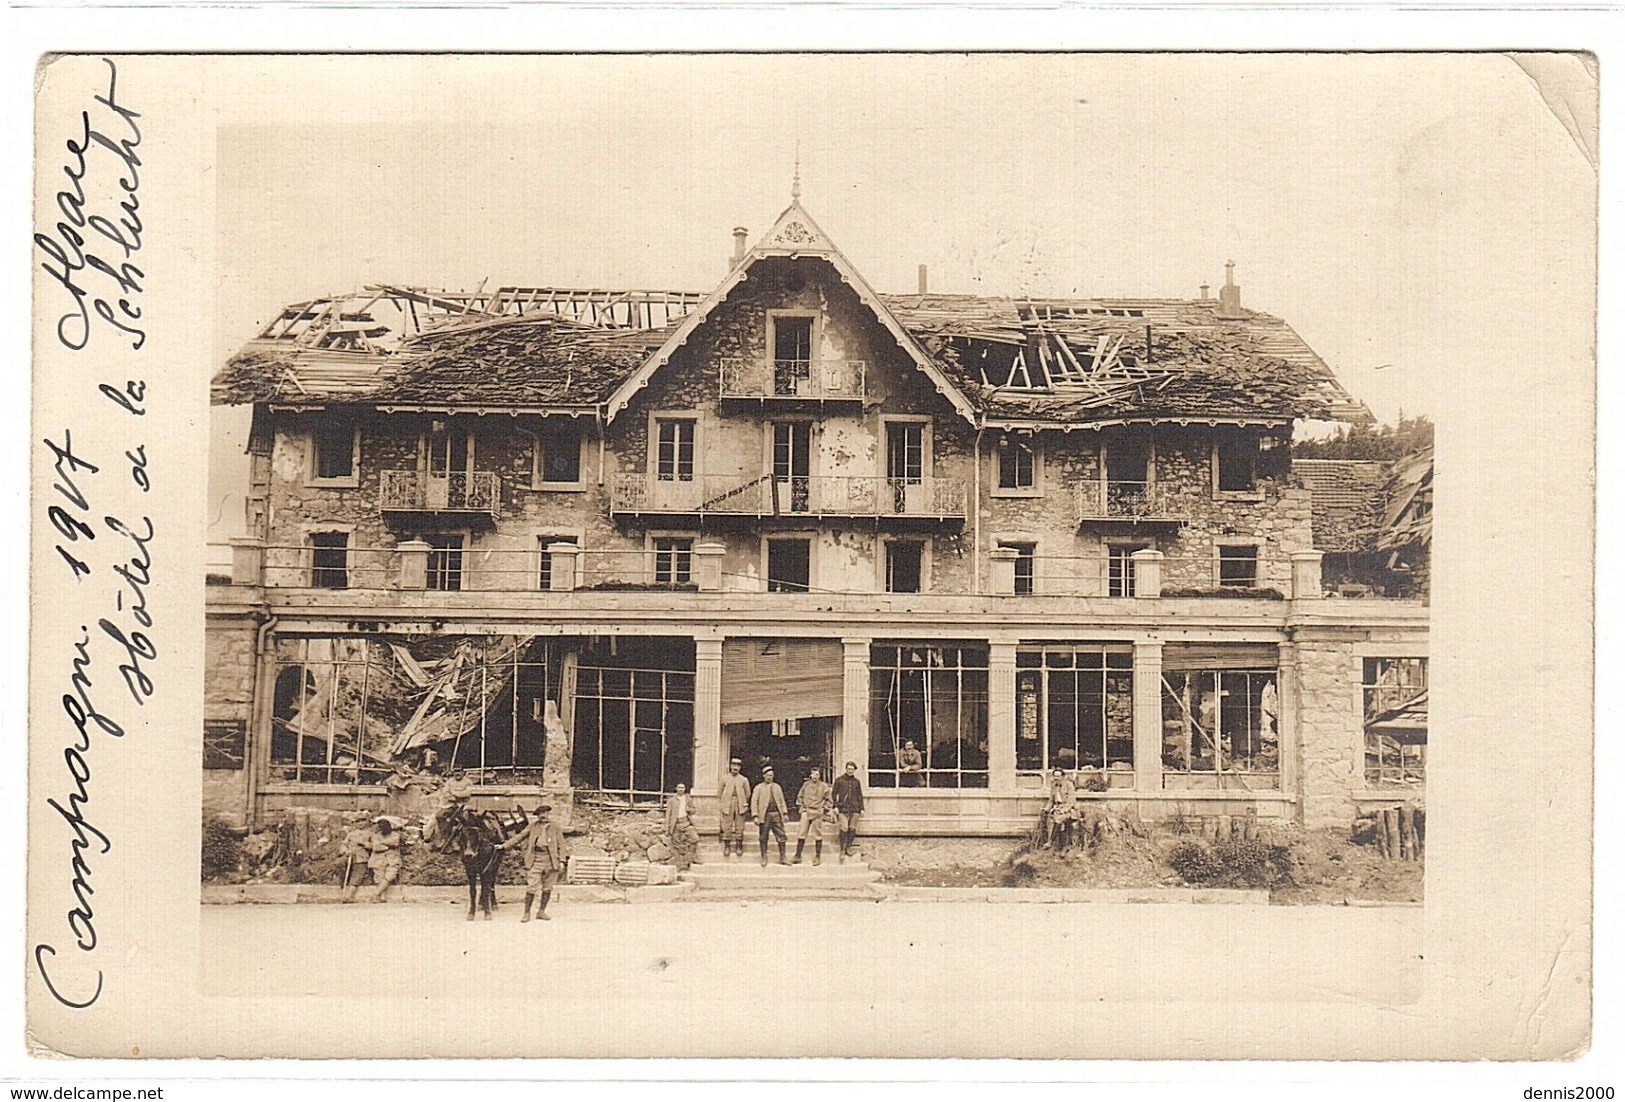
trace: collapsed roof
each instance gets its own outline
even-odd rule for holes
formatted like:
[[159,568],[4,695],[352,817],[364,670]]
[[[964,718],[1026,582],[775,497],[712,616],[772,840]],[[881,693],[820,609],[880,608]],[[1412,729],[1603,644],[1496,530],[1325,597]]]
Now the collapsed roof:
[[1219,298],[1178,299],[1022,298],[945,294],[877,295],[796,201],[760,243],[740,257],[726,280],[710,293],[518,287],[456,292],[387,285],[291,305],[229,361],[213,382],[216,403],[303,406],[362,404],[384,409],[516,411],[601,408],[612,418],[759,260],[770,257],[821,257],[835,266],[915,364],[967,420],[998,428],[1095,426],[1132,421],[1280,424],[1299,418],[1368,421],[1371,414],[1343,390],[1328,367],[1283,320],[1240,306],[1240,289],[1227,280]]

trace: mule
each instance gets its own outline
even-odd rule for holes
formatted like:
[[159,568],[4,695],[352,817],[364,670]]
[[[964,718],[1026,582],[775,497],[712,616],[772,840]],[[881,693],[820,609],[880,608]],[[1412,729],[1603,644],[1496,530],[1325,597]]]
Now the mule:
[[458,855],[465,869],[469,895],[468,921],[473,921],[477,910],[482,912],[484,920],[490,920],[496,903],[495,888],[503,853],[497,846],[524,826],[502,818],[495,813],[478,811],[468,806],[441,809],[433,820],[435,837],[441,839],[440,852]]

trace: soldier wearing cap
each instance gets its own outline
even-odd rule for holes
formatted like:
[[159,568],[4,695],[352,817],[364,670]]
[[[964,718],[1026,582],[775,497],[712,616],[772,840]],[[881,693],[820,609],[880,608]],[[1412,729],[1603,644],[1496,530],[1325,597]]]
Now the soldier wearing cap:
[[758,824],[761,864],[765,867],[768,862],[767,849],[770,832],[776,838],[780,865],[788,864],[785,854],[786,838],[785,822],[788,816],[788,809],[782,787],[775,781],[772,766],[763,768],[762,780],[753,790],[750,803],[750,812]]
[[721,839],[724,847],[724,856],[736,855],[742,858],[744,854],[744,824],[751,816],[751,790],[748,780],[741,773],[741,759],[731,758],[729,764],[729,772],[722,777],[719,789],[718,800]]
[[554,888],[561,879],[565,866],[563,831],[550,819],[551,805],[537,804],[527,811],[529,822],[519,833],[497,846],[500,851],[520,847],[522,863],[527,873],[525,907],[521,922],[530,922],[533,901],[537,903],[536,917],[541,920],[551,920],[546,911]]
[[[371,902],[382,902],[390,888],[398,885],[402,864],[401,856],[402,832],[396,828],[394,820],[389,815],[380,815],[375,818],[371,829],[358,834],[352,831],[347,837],[346,844],[351,847],[351,863],[347,867],[345,888],[341,901],[346,903],[353,902],[364,875],[370,877],[379,890]],[[365,860],[365,874],[357,874],[351,879],[351,872],[357,859]]]

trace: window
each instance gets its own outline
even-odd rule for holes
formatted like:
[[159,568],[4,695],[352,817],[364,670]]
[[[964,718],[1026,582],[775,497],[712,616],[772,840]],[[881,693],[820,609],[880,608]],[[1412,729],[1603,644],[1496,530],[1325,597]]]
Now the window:
[[1019,441],[1005,440],[998,447],[998,489],[1005,491],[1036,489],[1036,455],[1033,448]]
[[572,782],[577,788],[653,802],[679,782],[693,784],[695,674],[691,642],[622,639],[614,654],[582,653],[575,675]]
[[924,544],[920,541],[896,540],[886,542],[886,591],[896,593],[917,593],[923,590],[923,577]]
[[572,535],[543,535],[538,537],[539,577],[539,588],[544,591],[552,590],[553,586],[553,557],[548,550],[549,545],[557,543],[579,544],[578,536]]
[[1034,773],[1055,768],[1070,770],[1085,768],[1133,771],[1133,698],[1132,653],[1128,646],[1054,646],[1018,649],[1016,683],[1017,737],[1017,770]]
[[660,585],[687,585],[691,580],[693,539],[686,537],[654,537],[653,542],[655,584]]
[[1428,679],[1426,658],[1364,658],[1362,684],[1365,743],[1365,779],[1369,788],[1418,788],[1425,782],[1428,715]]
[[899,514],[916,514],[928,512],[930,505],[924,484],[925,466],[925,424],[918,422],[887,422],[886,427],[887,450],[886,469],[890,490],[892,512]]
[[1106,478],[1104,489],[1103,516],[1142,516],[1153,512],[1151,497],[1152,464],[1150,442],[1142,437],[1111,441],[1107,446],[1104,465]]
[[807,592],[810,588],[810,562],[811,540],[802,538],[769,540],[767,546],[767,586],[769,592]]
[[1256,545],[1229,545],[1218,547],[1218,582],[1221,587],[1255,587],[1257,582],[1258,549]]
[[1222,492],[1251,492],[1256,490],[1257,465],[1260,450],[1258,437],[1250,434],[1237,432],[1221,434],[1216,441],[1217,489]]
[[309,535],[311,554],[311,586],[321,588],[348,588],[348,562],[349,532],[314,532]]
[[460,533],[433,533],[425,539],[432,549],[428,554],[426,584],[426,589],[441,591],[457,591],[462,589],[464,536]]
[[556,700],[557,680],[551,696],[548,687],[548,642],[529,636],[437,636],[420,640],[329,636],[278,638],[276,648],[270,782],[352,785],[382,784],[396,756],[421,759],[431,749],[441,760],[502,783],[541,784],[545,754],[545,716],[548,703]]
[[1108,595],[1114,597],[1133,596],[1135,591],[1135,564],[1132,556],[1134,552],[1148,548],[1147,544],[1114,544],[1108,546]]
[[871,648],[871,712],[870,785],[877,787],[985,788],[988,784],[988,657],[985,645],[876,645]]
[[1029,542],[1014,542],[1000,541],[998,547],[1013,549],[1018,553],[1014,563],[1014,587],[1013,591],[1015,595],[1032,595],[1035,591],[1036,544]]
[[537,435],[538,448],[537,475],[541,484],[575,484],[580,482],[581,466],[582,432],[579,424],[574,418],[553,416],[544,419]]
[[1186,774],[1258,773],[1277,774],[1279,769],[1278,719],[1280,706],[1275,669],[1180,669],[1164,671],[1163,680],[1163,735],[1162,756],[1164,771]]
[[810,477],[811,453],[811,424],[806,422],[786,422],[772,424],[772,468],[775,511],[805,512],[810,510],[812,486]]
[[317,422],[311,433],[312,457],[312,477],[317,480],[349,480],[356,477],[355,454],[358,436],[354,419],[347,415],[326,415]]
[[796,395],[810,392],[813,328],[815,318],[808,316],[774,314],[771,319],[774,379],[774,393],[778,395]]
[[692,481],[694,477],[695,437],[696,422],[691,419],[658,419],[657,423],[657,478],[662,481]]

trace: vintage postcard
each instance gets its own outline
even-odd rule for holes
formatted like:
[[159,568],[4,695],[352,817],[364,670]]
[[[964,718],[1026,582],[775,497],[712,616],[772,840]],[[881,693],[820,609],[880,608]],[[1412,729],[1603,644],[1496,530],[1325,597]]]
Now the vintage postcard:
[[27,1028],[38,1053],[88,1057],[691,1057],[1557,1060],[1583,1054],[1591,1036],[1591,660],[1597,188],[1597,61],[1582,53],[52,55],[39,62],[35,124]]

